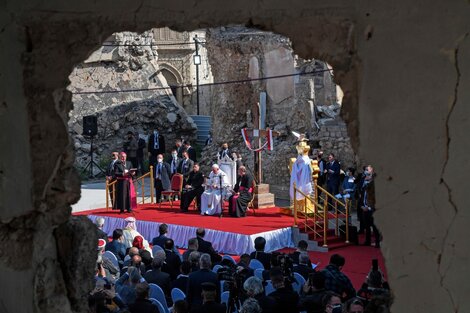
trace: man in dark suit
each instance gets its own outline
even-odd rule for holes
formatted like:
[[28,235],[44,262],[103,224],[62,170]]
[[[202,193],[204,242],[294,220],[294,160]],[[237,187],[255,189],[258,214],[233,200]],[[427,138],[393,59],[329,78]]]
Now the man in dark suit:
[[171,285],[171,289],[176,288],[180,289],[181,291],[186,292],[187,284],[190,272],[191,272],[191,263],[188,261],[184,261],[181,263],[180,270],[180,274],[178,275],[176,280],[172,281]]
[[162,267],[165,263],[166,255],[164,251],[160,250],[155,252],[154,257],[152,261],[152,270],[145,273],[144,278],[148,283],[153,283],[159,286],[162,290],[164,292],[167,303],[171,303],[171,292],[170,285],[171,281],[170,274],[162,271]]
[[149,295],[149,287],[148,283],[144,282],[136,284],[135,291],[136,299],[134,303],[129,305],[129,311],[132,313],[159,313],[159,309],[148,299]]
[[218,153],[218,157],[219,159],[223,159],[226,156],[231,159],[233,160],[233,157],[231,151],[229,150],[228,143],[226,143],[226,142],[222,144],[222,148]]
[[198,249],[197,251],[201,253],[205,253],[209,254],[211,258],[211,262],[214,264],[219,263],[222,259],[222,257],[216,252],[212,246],[212,243],[203,239],[205,235],[205,229],[203,228],[198,228],[196,232],[196,235],[198,243]]
[[156,198],[156,202],[159,203],[161,202],[161,195],[162,191],[170,189],[171,184],[170,181],[170,176],[171,174],[170,169],[170,165],[167,163],[163,161],[163,156],[164,155],[160,154],[157,157],[157,163],[155,166],[155,171],[154,175],[155,183]]
[[216,301],[220,300],[220,284],[217,278],[217,274],[211,270],[211,256],[207,254],[202,254],[200,258],[200,269],[197,271],[189,274],[188,283],[186,293],[188,303],[192,309],[199,307],[203,304],[203,300],[201,296],[202,288],[201,284],[208,282],[213,283],[216,287]]
[[210,282],[206,282],[201,285],[202,289],[202,293],[203,303],[199,308],[193,308],[191,312],[196,313],[224,313],[228,310],[225,303],[220,303],[217,299],[217,284]]
[[157,245],[164,249],[164,246],[167,239],[171,239],[165,235],[168,233],[168,225],[164,223],[163,223],[159,225],[159,236],[152,239],[152,244],[153,246]]
[[178,158],[182,158],[182,154],[185,150],[185,147],[184,147],[181,139],[176,139],[175,142],[175,149],[177,152],[177,154]]
[[190,159],[194,162],[197,162],[196,151],[192,146],[191,146],[189,141],[185,141],[184,143],[185,149],[188,154],[189,158]]
[[276,300],[278,307],[279,312],[288,313],[298,313],[299,311],[297,307],[299,300],[299,295],[292,288],[288,288],[285,284],[285,279],[282,272],[281,268],[273,268],[270,273],[270,278],[275,291],[267,295],[272,297]]
[[[117,152],[112,152],[111,157],[112,159],[109,164],[106,170],[106,179],[108,184],[110,184],[117,180],[114,174],[114,166],[116,161],[118,161],[119,157],[119,153]],[[110,186],[109,191],[109,195],[111,200],[111,204],[112,206],[114,202],[113,195],[114,197],[114,192],[113,192],[116,187],[116,184],[114,184]]]
[[326,176],[327,191],[334,196],[339,193],[340,175],[340,166],[339,161],[335,160],[335,156],[332,152],[328,156],[328,161],[325,167],[324,173],[328,176]]
[[[308,243],[304,240],[300,240],[297,245],[297,250],[290,254],[289,255],[289,256],[294,264],[299,264],[299,258],[300,254],[304,253],[308,254]],[[311,263],[310,260],[309,260],[307,265],[311,267]]]
[[154,132],[149,136],[148,143],[149,165],[155,165],[157,158],[159,154],[164,154],[165,152],[165,140],[163,136],[156,130],[154,130]]
[[122,229],[115,229],[113,232],[113,241],[110,242],[106,244],[105,249],[106,251],[110,251],[111,252],[116,256],[121,267],[122,267],[124,259],[126,255],[126,248],[124,244],[121,242],[124,240],[123,233]]
[[184,182],[184,186],[185,184],[186,186],[189,175],[193,170],[194,165],[194,161],[191,160],[187,151],[184,151],[183,153],[183,157],[179,164],[177,172],[183,175]]
[[140,137],[139,133],[137,132],[136,131],[135,135],[138,140],[137,157],[137,167],[140,174],[141,175],[143,175],[146,171],[146,169],[144,167],[144,150],[146,146],[146,143],[144,139]]
[[271,267],[271,254],[269,253],[264,252],[266,242],[265,238],[261,237],[257,237],[254,241],[255,251],[250,254],[250,258],[252,259],[256,259],[262,263],[265,269],[265,270],[269,270]]
[[170,276],[171,280],[175,280],[179,274],[180,272],[181,259],[179,255],[178,255],[173,251],[174,247],[174,243],[172,239],[166,239],[164,247],[164,251],[166,255],[166,260],[162,270],[166,272],[171,275]]
[[203,182],[204,184],[204,176],[199,170],[199,164],[195,163],[193,167],[193,171],[189,175],[185,185],[183,191],[181,198],[180,208],[182,212],[187,212],[190,204],[196,196],[197,207],[200,208],[201,195],[204,191]]
[[178,172],[178,168],[182,158],[179,158],[177,154],[177,152],[174,148],[171,153],[171,158],[169,161],[170,167],[171,177],[176,173]]
[[301,253],[299,257],[299,264],[293,267],[293,271],[298,273],[303,276],[305,280],[307,280],[309,276],[309,274],[315,272],[313,268],[307,264],[310,262],[308,254],[304,253]]

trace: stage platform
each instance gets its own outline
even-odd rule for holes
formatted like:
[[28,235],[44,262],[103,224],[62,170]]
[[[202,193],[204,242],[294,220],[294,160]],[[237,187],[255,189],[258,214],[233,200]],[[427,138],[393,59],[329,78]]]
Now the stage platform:
[[101,209],[96,209],[74,213],[74,215],[87,215],[93,222],[100,216],[105,218],[104,230],[111,237],[114,229],[125,227],[125,217],[134,216],[137,221],[137,230],[149,241],[158,235],[158,228],[161,223],[166,223],[169,227],[169,236],[175,241],[175,245],[181,248],[187,248],[187,240],[195,236],[197,227],[204,227],[206,231],[205,239],[212,242],[215,249],[221,253],[237,255],[254,251],[253,240],[260,235],[267,240],[266,251],[273,251],[288,247],[295,247],[292,238],[292,227],[294,223],[293,217],[279,213],[281,208],[275,207],[256,210],[256,216],[253,215],[253,211],[249,209],[248,216],[241,218],[230,218],[225,210],[223,217],[213,216],[201,216],[199,211],[191,210],[186,213],[179,212],[179,201],[175,201],[171,209],[169,203],[164,203],[161,208],[154,204],[139,205],[133,212],[120,214],[116,211]]

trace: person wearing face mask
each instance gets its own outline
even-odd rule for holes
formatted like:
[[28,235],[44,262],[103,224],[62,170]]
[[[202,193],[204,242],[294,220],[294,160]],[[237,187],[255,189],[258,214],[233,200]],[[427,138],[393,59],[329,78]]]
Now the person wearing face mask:
[[183,153],[183,157],[178,166],[177,172],[183,175],[184,181],[184,185],[186,185],[189,177],[189,174],[193,171],[194,163],[189,157],[189,155],[188,151],[184,151]]
[[155,165],[158,154],[162,154],[165,153],[165,140],[163,136],[159,131],[155,129],[149,136],[148,143],[149,164],[151,165]]
[[157,162],[154,169],[154,181],[156,196],[156,202],[159,203],[161,202],[161,195],[162,191],[170,189],[170,184],[171,169],[169,164],[163,161],[163,154],[159,154],[157,157]]
[[169,160],[171,176],[170,175],[170,179],[174,174],[178,172],[178,168],[181,161],[181,158],[178,157],[176,149],[173,149],[171,153],[171,160]]
[[229,159],[233,160],[233,157],[231,151],[229,149],[228,143],[224,142],[222,145],[222,149],[218,152],[218,159],[220,160],[226,157],[231,158]]

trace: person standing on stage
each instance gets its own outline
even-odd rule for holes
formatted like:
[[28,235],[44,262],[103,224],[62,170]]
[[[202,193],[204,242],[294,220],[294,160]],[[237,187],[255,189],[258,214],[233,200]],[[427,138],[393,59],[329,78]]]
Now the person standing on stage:
[[231,159],[233,160],[233,157],[231,151],[229,149],[228,143],[224,142],[222,145],[222,149],[218,152],[218,158],[219,160],[224,158],[226,156]]
[[184,144],[185,150],[188,154],[189,158],[194,162],[197,162],[196,151],[192,146],[191,146],[189,141],[185,141]]
[[165,140],[163,136],[155,129],[151,135],[149,137],[148,143],[149,165],[150,165],[154,166],[156,163],[158,154],[164,154],[165,152]]
[[[116,161],[118,161],[119,157],[119,153],[117,152],[112,152],[111,157],[112,159],[108,166],[106,170],[106,179],[108,184],[110,184],[117,180],[116,179],[114,172],[114,166]],[[113,195],[115,192],[114,190],[116,186],[116,184],[114,184],[110,186],[109,191],[109,195],[111,200],[111,204],[114,205],[114,202]]]
[[138,142],[132,131],[128,131],[127,136],[127,140],[124,145],[128,160],[132,163],[132,168],[137,168],[138,166],[137,158]]
[[184,156],[182,155],[185,150],[185,148],[182,143],[182,140],[180,139],[176,139],[175,142],[175,150],[176,148],[178,158],[182,158]]
[[144,166],[144,150],[146,146],[146,142],[144,138],[137,132],[136,131],[135,136],[138,142],[137,157],[137,165],[138,171],[142,176],[146,171],[146,170]]
[[156,202],[159,203],[161,202],[161,194],[163,190],[167,190],[170,189],[170,184],[171,186],[170,180],[171,172],[170,165],[167,163],[163,161],[163,156],[164,155],[160,154],[157,157],[157,163],[155,166],[155,171],[154,175],[156,196]]
[[170,178],[176,173],[178,172],[178,168],[181,161],[181,158],[178,157],[176,149],[174,149],[171,151],[171,155],[172,157],[170,161],[170,170],[171,174]]
[[181,197],[181,201],[180,208],[182,212],[187,212],[190,204],[196,196],[196,201],[198,209],[200,208],[201,195],[204,191],[203,182],[204,184],[204,176],[199,170],[199,164],[195,163],[193,167],[193,171],[189,174],[187,182],[184,188],[183,193]]
[[188,151],[184,151],[183,154],[183,159],[180,161],[177,172],[183,175],[183,176],[185,183],[184,182],[185,186],[187,184],[187,180],[189,176],[189,175],[193,170],[194,163],[189,157]]
[[238,170],[238,174],[237,181],[235,185],[234,190],[235,194],[229,198],[229,214],[233,217],[244,217],[246,214],[248,203],[251,201],[253,193],[253,177],[247,173],[245,166],[240,166]]
[[122,213],[126,211],[130,213],[137,205],[136,195],[134,187],[132,178],[135,174],[135,171],[129,171],[132,167],[131,162],[127,161],[127,157],[126,153],[122,152],[119,155],[119,160],[115,162],[114,167],[114,175],[117,179],[116,188],[116,198],[114,204],[113,209],[118,210]]

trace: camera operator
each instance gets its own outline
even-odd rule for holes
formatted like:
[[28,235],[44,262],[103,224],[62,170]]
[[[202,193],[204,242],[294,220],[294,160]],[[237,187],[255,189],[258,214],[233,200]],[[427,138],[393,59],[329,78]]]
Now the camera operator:
[[222,291],[229,290],[229,299],[227,305],[228,307],[227,312],[234,312],[240,308],[242,302],[246,297],[242,289],[244,281],[248,278],[248,275],[250,275],[250,271],[242,266],[235,265],[229,260],[224,259],[221,263],[222,267],[217,271],[217,276],[219,281],[225,281]]
[[297,292],[294,291],[286,285],[286,280],[283,271],[279,268],[273,268],[270,273],[270,277],[272,284],[275,290],[267,296],[273,297],[276,301],[279,312],[288,313],[299,313],[298,306],[299,296]]
[[248,298],[253,298],[257,300],[259,305],[261,308],[263,313],[278,313],[276,312],[282,313],[277,309],[276,300],[272,297],[266,296],[264,291],[263,282],[259,278],[255,277],[250,277],[244,282],[243,286],[245,293]]

